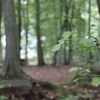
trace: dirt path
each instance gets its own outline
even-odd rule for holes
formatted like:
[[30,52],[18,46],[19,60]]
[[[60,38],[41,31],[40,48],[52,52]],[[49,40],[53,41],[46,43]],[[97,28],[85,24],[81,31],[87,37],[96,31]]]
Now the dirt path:
[[32,66],[31,67],[27,67],[23,68],[24,72],[28,75],[32,77],[33,79],[46,81],[56,84],[63,84],[67,82],[69,74],[68,70],[70,69],[67,67],[60,67],[62,68],[58,67],[49,67],[51,66],[47,67],[48,66],[44,67],[40,68],[42,67]]

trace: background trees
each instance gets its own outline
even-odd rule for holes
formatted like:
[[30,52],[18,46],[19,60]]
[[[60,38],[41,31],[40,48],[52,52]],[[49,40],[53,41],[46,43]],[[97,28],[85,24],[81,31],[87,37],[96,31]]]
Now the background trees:
[[[85,43],[86,41],[90,42],[88,38],[89,34],[99,39],[100,35],[98,34],[100,33],[99,24],[100,17],[99,16],[99,0],[91,2],[91,5],[89,5],[89,0],[88,1],[84,0],[52,0],[48,1],[42,0],[41,1],[37,0],[15,0],[14,5],[15,3],[15,8],[16,16],[13,16],[16,18],[18,27],[17,32],[18,30],[19,51],[20,53],[19,58],[22,59],[28,59],[30,65],[31,64],[37,64],[40,66],[45,64],[51,64],[59,66],[60,65],[65,65],[69,64],[73,62],[79,62],[88,60],[88,54],[87,49]],[[97,62],[99,61],[98,51],[96,48],[92,47],[90,51],[93,57],[92,61]],[[3,47],[3,52],[4,50],[4,41],[3,22],[0,21],[2,25],[2,34],[1,38]],[[59,46],[59,43],[62,44],[62,39],[65,38],[63,46]],[[1,14],[2,12],[0,10],[0,20],[1,18]],[[3,55],[4,57],[4,52]]]
[[[14,88],[14,84],[21,84],[18,82],[22,82],[21,86],[22,85],[26,87],[31,84],[28,80],[25,81],[26,84],[23,84],[24,81],[22,80],[24,77],[21,72],[23,71],[32,78],[36,78],[35,74],[39,74],[39,77],[43,74],[43,78],[48,74],[51,76],[56,76],[62,79],[63,78],[59,76],[60,72],[62,76],[64,75],[64,71],[69,70],[69,65],[68,68],[62,67],[59,72],[59,68],[53,68],[55,66],[66,66],[70,64],[76,65],[77,64],[85,63],[85,67],[76,67],[70,70],[76,74],[72,80],[73,84],[88,86],[100,86],[100,79],[99,75],[100,73],[97,69],[99,68],[92,68],[93,64],[98,64],[100,59],[100,0],[0,0],[0,66],[4,61],[3,68],[3,72],[2,70],[4,77],[1,77],[1,88],[3,83],[5,89],[5,83],[8,82],[6,85],[13,91],[18,90]],[[39,100],[40,99],[44,89],[39,86],[37,88],[38,83],[33,80],[32,86],[33,86],[31,90],[28,95],[26,93],[22,96],[29,97],[29,99],[36,97],[40,96]],[[30,68],[29,64],[41,66],[48,65],[54,65],[51,67],[45,67],[46,73],[42,73],[45,71],[42,71],[43,68],[36,67]],[[55,95],[53,99],[58,99],[56,95],[51,93],[51,90],[46,93],[47,95],[43,95],[43,100],[45,96],[48,100],[47,96],[50,93],[50,98]],[[48,72],[52,67],[53,69],[50,75]],[[14,98],[14,93],[12,93],[10,98]],[[36,73],[39,68],[41,72]],[[81,95],[76,92],[77,96]],[[39,95],[37,89],[39,87]],[[24,93],[28,91],[23,90]],[[24,66],[21,68],[22,64]],[[67,71],[66,75],[69,73]],[[88,92],[85,91],[87,95]],[[19,80],[20,76],[21,80]],[[82,93],[83,95],[83,90]],[[36,68],[36,72],[35,69]]]

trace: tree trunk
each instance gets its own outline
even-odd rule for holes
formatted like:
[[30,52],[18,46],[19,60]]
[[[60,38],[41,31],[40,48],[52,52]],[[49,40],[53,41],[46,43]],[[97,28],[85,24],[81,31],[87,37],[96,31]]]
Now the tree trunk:
[[[88,4],[89,2],[89,7],[88,16],[89,14],[88,21],[88,35],[90,39],[91,33],[91,0],[89,0]],[[91,50],[89,50],[87,59],[87,63],[93,63],[91,62],[93,58],[93,56]]]
[[[23,15],[22,13],[23,21],[23,27],[25,31],[25,59],[24,57],[25,61],[25,65],[28,65],[28,47],[27,49],[28,45],[28,32],[29,18],[29,8],[28,7],[29,1],[27,1],[27,4],[23,6]],[[21,60],[22,60],[22,59],[21,58]]]
[[100,0],[97,0],[97,3],[99,15],[100,15]]
[[[65,31],[72,31],[72,27],[71,23],[72,23],[73,16],[71,13],[71,21],[69,21],[69,15],[68,17],[70,10],[71,9],[72,9],[72,14],[73,12],[73,8],[71,8],[72,3],[72,0],[68,1],[65,1],[65,5],[64,5],[66,17],[64,21]],[[66,44],[64,50],[65,48],[64,52],[64,55],[68,57],[64,57],[64,64],[66,65],[70,64],[72,57],[72,36],[70,36],[68,42],[68,46],[69,48],[67,53],[66,46]]]
[[21,77],[21,70],[20,66],[19,53],[19,37],[17,29],[18,29],[16,21],[15,9],[14,2],[13,0],[2,0],[2,7],[4,15],[5,27],[6,43],[6,48],[5,59],[4,66],[3,75],[6,76],[12,77],[14,78]]
[[27,51],[28,47],[27,49],[28,45],[28,28],[29,22],[28,24],[29,20],[28,17],[29,19],[29,11],[28,7],[29,1],[27,1],[26,9],[26,13],[25,16],[26,14],[25,19],[26,19],[25,24],[25,34],[26,32],[25,36],[26,40],[25,52],[26,58],[25,56],[26,60],[26,64],[28,64],[28,58],[27,53],[28,55],[28,49]]
[[[21,38],[21,28],[22,24],[21,21],[22,23],[21,18],[21,2],[22,1],[18,0],[17,4],[17,8],[18,16],[17,14],[18,20],[18,33],[19,39],[18,37],[19,41],[19,52],[20,54],[21,44],[20,42]],[[20,59],[20,55],[19,53],[19,57]]]
[[[67,65],[71,63],[72,57],[72,51],[73,53],[72,46],[72,35],[69,36],[69,40],[68,47],[69,45],[68,54],[68,58],[66,62],[65,61],[65,65],[66,63]],[[68,29],[67,30],[71,32],[72,32],[72,22],[73,24],[72,20],[73,22],[74,12],[74,8],[75,10],[74,4],[72,7],[72,1],[69,2],[71,3],[69,3],[72,8],[71,9],[71,17],[70,22],[68,19],[68,28],[67,26]]]
[[[55,32],[60,34],[56,34],[56,38],[55,36],[56,39],[57,37],[56,44],[58,44],[58,42],[62,36],[63,32],[63,27],[60,26],[62,26],[62,22],[63,10],[63,0],[60,0],[59,3],[60,10],[59,23],[60,25],[59,32]],[[54,52],[52,63],[53,67],[54,66],[60,66],[60,63],[59,61],[61,57],[60,56],[60,52],[59,51],[61,50]],[[56,6],[56,3],[55,4]],[[55,11],[55,10],[54,9],[54,11]],[[58,64],[59,64],[59,65],[58,65]]]
[[1,37],[2,35],[1,31],[1,27],[2,15],[2,9],[1,5],[2,7],[1,2],[0,0],[0,64],[2,61],[2,48]]
[[40,1],[39,0],[35,0],[35,4],[36,14],[36,28],[37,42],[37,51],[38,61],[38,65],[40,66],[42,66],[46,63],[44,63],[43,50],[42,46],[41,35],[40,22]]
[[72,34],[69,38],[69,45],[68,54],[68,58],[66,62],[65,61],[65,65],[66,63],[67,65],[71,63],[72,57]]

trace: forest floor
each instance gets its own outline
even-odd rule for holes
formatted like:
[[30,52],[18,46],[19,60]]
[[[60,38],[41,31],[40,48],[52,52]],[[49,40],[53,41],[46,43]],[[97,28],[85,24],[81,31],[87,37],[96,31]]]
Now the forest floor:
[[23,67],[23,71],[29,76],[33,79],[37,80],[41,80],[49,82],[57,85],[66,84],[66,83],[68,80],[70,75],[69,71],[70,67],[68,66],[58,67],[46,66],[42,67],[36,66],[31,66],[27,67]]
[[[73,75],[69,73],[69,69],[73,67],[73,65],[68,66],[57,67],[49,66],[45,66],[41,67],[37,66],[33,66],[23,67],[23,71],[34,80],[37,80],[37,83],[35,84],[39,84],[40,87],[36,86],[35,85],[36,90],[40,90],[42,95],[46,94],[47,99],[46,98],[44,99],[36,99],[38,100],[100,100],[100,88],[95,88],[91,89],[93,88],[82,87],[68,84],[68,83],[72,76]],[[54,86],[55,89],[52,89],[52,86]],[[49,84],[45,82],[49,82],[51,84]],[[62,98],[66,98],[64,99],[60,99],[60,97]],[[39,89],[42,87],[42,90]],[[50,90],[47,88],[50,87]],[[33,89],[34,91],[34,87],[33,85]],[[55,87],[56,85],[57,87],[56,89]],[[42,85],[41,83],[42,80]],[[39,98],[39,93],[38,96]],[[76,64],[75,66],[77,66]],[[34,100],[33,98],[32,100]],[[81,66],[82,68],[82,65]]]
[[[71,66],[54,67],[56,66],[45,66],[41,67],[37,66],[32,66],[22,67],[23,70],[31,80],[32,82],[32,87],[28,94],[23,94],[25,95],[19,94],[21,95],[16,95],[15,94],[14,99],[10,99],[13,98],[13,94],[10,96],[8,95],[5,97],[9,98],[6,100],[100,100],[100,88],[92,88],[82,87],[70,84],[68,84],[69,80],[71,79],[72,75],[73,74],[69,73],[69,69],[73,67],[73,65],[69,65]],[[81,66],[82,68],[83,64],[81,65],[75,65],[74,63],[74,66]]]
[[[24,72],[33,79],[46,81],[52,83],[53,84],[60,85],[68,83],[68,82],[72,77],[72,73],[69,72],[69,70],[73,67],[84,67],[85,65],[85,63],[83,62],[79,62],[81,63],[73,63],[67,66],[58,66],[60,67],[54,66],[50,66],[50,65],[39,67],[41,66],[34,66],[30,65],[26,67],[22,67]],[[94,64],[93,67],[99,69],[100,71],[100,64]]]

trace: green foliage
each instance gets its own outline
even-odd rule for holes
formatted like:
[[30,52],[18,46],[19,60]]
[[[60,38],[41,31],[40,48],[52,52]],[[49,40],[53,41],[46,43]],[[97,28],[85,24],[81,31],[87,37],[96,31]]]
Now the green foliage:
[[91,79],[91,69],[88,67],[78,68],[80,67],[73,67],[75,68],[71,68],[70,71],[70,72],[74,73],[74,76],[72,82],[77,85],[82,85],[82,86],[86,85],[90,85]]
[[80,17],[79,18],[78,17],[76,21],[77,25],[77,28],[78,36],[84,36],[84,33],[86,33],[86,23],[84,19]]
[[76,67],[72,68],[69,70],[72,74],[73,72],[73,76],[72,83],[73,83],[77,85],[86,86],[84,85],[88,86],[91,86],[96,87],[100,86],[100,76],[96,74],[95,74],[92,72],[93,68],[89,67],[84,67],[82,68]]
[[3,96],[0,96],[0,100],[7,100],[7,97]]
[[58,42],[58,44],[54,45],[52,49],[53,53],[54,52],[58,51],[61,47],[62,46],[66,45],[64,44],[68,42],[70,36],[75,36],[76,33],[75,32],[67,31],[65,32],[64,32],[62,37]]
[[68,95],[68,97],[63,100],[78,100],[79,97],[78,96]]
[[54,46],[52,50],[54,52],[58,51],[60,48],[60,44],[58,44]]
[[65,100],[78,100],[83,99],[81,100],[85,99],[89,99],[93,97],[92,95],[88,93],[84,94],[79,93],[76,95],[67,95],[69,96],[64,99]]
[[93,76],[92,79],[92,83],[91,81],[92,86],[98,87],[99,85],[100,87],[100,76]]
[[66,42],[67,39],[68,42],[69,37],[74,34],[74,32],[68,31],[66,31],[65,33],[64,31],[63,38]]
[[78,71],[83,68],[75,67],[74,67],[69,70],[69,71],[73,73],[77,73],[75,72]]
[[78,92],[78,96],[81,98],[88,99],[89,97],[89,99],[93,97],[92,94],[88,93],[83,94],[79,93]]

